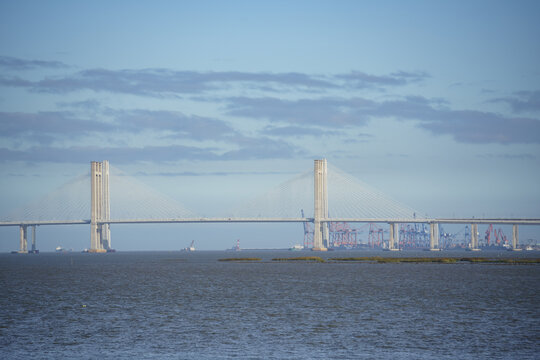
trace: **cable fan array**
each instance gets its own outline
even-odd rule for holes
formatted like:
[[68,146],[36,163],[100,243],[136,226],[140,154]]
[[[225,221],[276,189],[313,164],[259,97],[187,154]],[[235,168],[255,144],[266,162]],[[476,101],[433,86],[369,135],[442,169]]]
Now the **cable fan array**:
[[[329,166],[327,178],[329,213],[329,218],[408,218],[419,217],[420,212],[398,202],[382,192],[364,183],[334,166]],[[136,219],[198,218],[197,214],[117,168],[110,166],[110,188],[111,220]],[[270,218],[300,218],[302,209],[307,217],[313,217],[314,178],[312,170],[300,174],[257,197],[228,212],[227,217]],[[2,220],[6,221],[81,220],[90,218],[90,175],[87,173],[76,178],[41,199],[13,212]]]
[[90,174],[86,173],[75,178],[43,197],[9,213],[3,220],[6,221],[36,221],[59,220],[82,220],[90,218]]
[[[329,216],[335,218],[408,218],[419,217],[420,212],[393,199],[379,190],[366,184],[334,166],[329,165],[327,179]],[[301,216],[302,209],[307,217],[313,217],[314,198],[314,180],[312,170],[302,173],[272,189],[264,194],[246,202],[230,212],[237,217],[270,217],[296,218]]]
[[193,218],[198,216],[195,213],[176,201],[168,197],[117,168],[110,166],[110,173],[111,219],[155,219],[178,218]]

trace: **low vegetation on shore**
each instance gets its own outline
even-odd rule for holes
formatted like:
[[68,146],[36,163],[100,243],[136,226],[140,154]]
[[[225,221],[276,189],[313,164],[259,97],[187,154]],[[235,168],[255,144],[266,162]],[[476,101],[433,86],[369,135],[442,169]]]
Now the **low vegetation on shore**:
[[218,261],[230,261],[234,262],[245,261],[260,261],[261,259],[262,258],[250,257],[245,257],[243,258],[226,258],[218,259]]
[[320,257],[314,256],[305,256],[303,257],[281,258],[273,258],[272,261],[282,261],[280,262],[287,261],[302,261],[315,262],[319,262],[321,263],[326,261]]

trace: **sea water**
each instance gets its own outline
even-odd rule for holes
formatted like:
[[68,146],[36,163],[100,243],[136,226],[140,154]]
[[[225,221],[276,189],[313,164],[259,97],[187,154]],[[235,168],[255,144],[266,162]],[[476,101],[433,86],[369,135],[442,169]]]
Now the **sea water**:
[[[0,359],[71,359],[75,358],[148,359],[410,359],[540,359],[540,265],[405,263],[336,263],[274,262],[272,258],[305,255],[322,255],[308,252],[264,251],[220,252],[121,252],[105,254],[56,253],[29,255],[0,254]],[[370,256],[382,254],[369,252],[334,252],[322,254],[323,257]],[[261,257],[262,261],[246,263],[217,261],[227,257]],[[471,253],[428,254],[432,256],[470,256]],[[390,256],[408,256],[427,255],[404,252]],[[538,257],[539,253],[513,255]],[[502,256],[495,253],[481,256]]]

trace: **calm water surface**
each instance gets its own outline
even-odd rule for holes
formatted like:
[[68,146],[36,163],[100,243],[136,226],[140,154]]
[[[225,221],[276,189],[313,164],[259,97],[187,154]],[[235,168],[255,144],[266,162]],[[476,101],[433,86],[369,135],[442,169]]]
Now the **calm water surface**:
[[[217,359],[238,358],[261,359],[540,359],[540,265],[323,263],[278,263],[269,261],[274,257],[313,255],[280,251],[224,252],[151,252],[103,254],[78,254],[0,255],[0,357],[9,359],[40,358],[114,358]],[[223,263],[216,259],[234,256],[257,256],[264,259],[259,263]],[[373,252],[333,252],[322,256],[372,256]],[[445,253],[444,256],[471,256],[464,253]],[[394,256],[427,255],[408,252]],[[538,253],[528,253],[529,257],[540,257]]]

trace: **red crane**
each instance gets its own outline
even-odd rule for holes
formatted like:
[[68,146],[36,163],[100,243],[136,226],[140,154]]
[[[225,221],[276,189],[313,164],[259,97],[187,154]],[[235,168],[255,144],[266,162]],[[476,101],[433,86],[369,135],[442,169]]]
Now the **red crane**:
[[[491,223],[486,231],[485,239],[488,247],[489,246],[494,245],[499,246],[508,245],[508,241],[506,236],[503,232],[501,228],[497,229],[493,229],[493,223],[492,225]],[[495,244],[491,244],[491,237],[494,236],[495,240]]]

